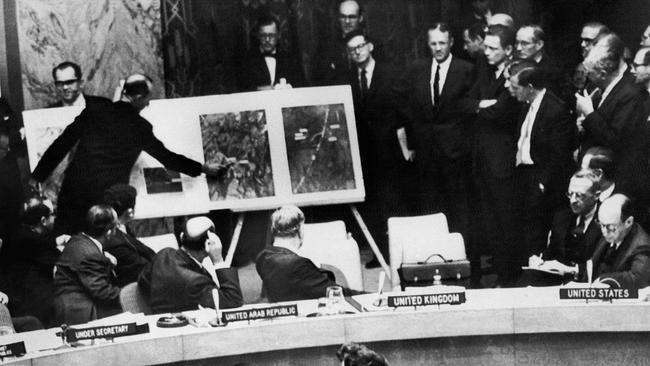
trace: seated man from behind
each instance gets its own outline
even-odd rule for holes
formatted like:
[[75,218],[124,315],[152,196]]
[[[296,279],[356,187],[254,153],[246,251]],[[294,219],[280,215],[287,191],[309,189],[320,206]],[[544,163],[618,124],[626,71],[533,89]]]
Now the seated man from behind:
[[104,203],[112,207],[116,212],[118,216],[118,221],[117,230],[111,240],[106,244],[104,249],[117,259],[117,264],[115,270],[117,277],[117,282],[118,286],[123,287],[128,284],[137,281],[140,273],[146,265],[152,261],[155,255],[154,251],[138,240],[126,225],[133,220],[136,197],[137,192],[135,188],[126,184],[117,184],[112,186],[104,192]]
[[[320,271],[310,259],[301,256],[296,253],[303,244],[303,227],[305,219],[303,212],[297,206],[290,205],[282,207],[274,212],[271,217],[271,227],[274,240],[273,246],[262,251],[257,257],[256,266],[257,271],[263,281],[263,288],[270,302],[288,301],[310,299],[325,297],[327,287],[336,285],[335,281],[325,272]],[[348,296],[361,293],[344,287],[344,295]]]
[[[563,209],[555,213],[551,228],[548,245],[544,251],[538,255],[532,255],[529,259],[529,266],[534,268],[543,265],[544,261],[555,260],[572,267],[577,263],[583,263],[590,258],[602,236],[597,221],[596,213],[599,194],[598,178],[593,171],[587,169],[576,172],[572,177],[569,184],[567,195],[571,208]],[[520,282],[521,285],[545,286],[558,285],[566,281],[566,277],[539,271],[525,271]]]
[[[636,223],[633,215],[634,209],[632,202],[628,197],[622,194],[614,194],[603,202],[598,211],[598,220],[603,237],[598,244],[591,258],[593,265],[593,277],[596,281],[615,287],[637,289],[647,287],[650,282],[650,236]],[[550,261],[557,270],[574,274],[583,282],[588,280],[586,268],[586,263],[577,264],[573,267],[562,264],[556,261]]]
[[[151,264],[144,269],[140,275],[138,285],[144,294],[149,296],[150,304],[154,313],[177,312],[195,310],[200,306],[214,308],[215,304],[212,296],[212,290],[218,290],[220,308],[233,308],[242,306],[243,302],[236,268],[226,268],[222,256],[222,245],[220,240],[214,232],[214,225],[211,220],[206,217],[195,217],[187,221],[181,236],[180,249],[166,248],[157,253]],[[206,257],[210,258],[216,269],[216,277],[212,276],[201,263]]]
[[104,252],[104,246],[115,233],[117,224],[117,215],[113,209],[106,205],[95,205],[90,208],[86,216],[86,229],[81,233],[72,237],[67,243],[56,264],[54,279],[55,296],[54,303],[56,324],[63,324],[72,325],[85,323],[92,320],[117,314],[122,311],[119,301],[120,289],[117,285],[114,273],[115,258]]

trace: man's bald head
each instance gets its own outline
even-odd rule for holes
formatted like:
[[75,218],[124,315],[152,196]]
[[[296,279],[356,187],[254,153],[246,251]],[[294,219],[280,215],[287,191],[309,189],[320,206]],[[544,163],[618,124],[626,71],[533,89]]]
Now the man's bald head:
[[634,210],[631,200],[626,196],[622,194],[614,194],[602,202],[598,211],[598,217],[603,237],[610,243],[618,243],[622,242],[631,229],[634,222],[633,214]]
[[212,221],[208,218],[204,216],[200,216],[189,219],[185,224],[185,226],[181,236],[181,246],[191,250],[205,250],[205,243],[208,238],[210,232],[215,230],[215,227]]

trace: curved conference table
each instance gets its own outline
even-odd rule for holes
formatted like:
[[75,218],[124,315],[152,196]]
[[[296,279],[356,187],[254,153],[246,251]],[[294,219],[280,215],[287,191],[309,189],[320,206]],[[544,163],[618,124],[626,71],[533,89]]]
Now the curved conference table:
[[[102,340],[90,345],[60,350],[42,350],[62,345],[54,329],[0,337],[0,345],[24,339],[28,354],[19,358],[6,358],[1,363],[21,365],[124,365],[153,364],[234,365],[239,363],[255,365],[336,365],[335,351],[340,344],[351,341],[364,343],[387,356],[392,365],[526,365],[533,364],[650,365],[650,302],[643,301],[644,293],[639,294],[641,299],[615,300],[611,302],[575,300],[559,300],[558,288],[523,288],[516,289],[467,290],[465,304],[392,309],[309,318],[304,315],[316,312],[316,301],[298,301],[299,317],[231,323],[219,328],[188,326],[172,329],[156,327],[157,316],[139,316],[142,322],[149,321],[150,333],[117,338],[113,342]],[[114,319],[101,320],[109,324],[127,323],[126,319],[137,315],[123,314]],[[354,297],[362,304],[370,304],[375,294]],[[191,313],[210,317],[213,311],[204,310]],[[269,304],[248,305],[261,307]]]

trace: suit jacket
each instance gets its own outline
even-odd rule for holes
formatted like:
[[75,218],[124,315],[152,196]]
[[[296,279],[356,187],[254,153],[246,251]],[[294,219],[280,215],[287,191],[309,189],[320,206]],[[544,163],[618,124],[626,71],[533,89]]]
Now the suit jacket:
[[639,160],[647,156],[647,152],[642,148],[644,141],[638,141],[644,134],[647,116],[644,116],[643,95],[635,84],[633,77],[626,72],[624,76],[611,91],[607,97],[597,109],[588,115],[583,122],[585,132],[582,138],[581,145],[583,151],[594,146],[604,146],[613,149],[617,157],[618,163],[618,170],[617,181],[624,185],[623,181],[635,174],[634,167]]
[[543,259],[548,260],[554,259],[568,265],[572,265],[576,263],[582,263],[591,257],[602,236],[601,230],[594,217],[587,227],[583,236],[573,239],[571,231],[576,227],[577,217],[570,209],[565,209],[557,212],[554,216],[551,228],[551,233],[548,247],[543,251]]
[[[336,285],[335,281],[330,278],[327,273],[320,271],[310,259],[298,255],[288,249],[274,246],[263,250],[258,256],[256,262],[256,269],[263,281],[263,288],[270,302],[290,301],[312,299],[326,296],[327,287]],[[352,289],[343,288],[345,297],[361,293]]]
[[[556,96],[552,91],[547,89],[536,114],[530,138],[531,139],[530,154],[535,166],[540,170],[540,182],[546,187],[557,188],[565,184],[572,169],[572,160],[571,141],[573,134],[574,123],[570,119],[570,114],[563,101]],[[517,130],[517,141],[520,137],[520,132],[529,108],[527,103],[522,109],[519,119]]]
[[151,264],[142,271],[138,280],[138,285],[145,295],[149,296],[150,304],[154,313],[179,312],[198,309],[198,305],[214,308],[215,304],[212,297],[212,289],[218,289],[220,308],[233,308],[242,306],[243,302],[236,269],[231,268],[217,269],[216,274],[219,281],[219,288],[214,282],[207,270],[198,264],[188,253],[181,249],[166,248],[157,253]]
[[[593,278],[610,278],[619,283],[622,288],[644,288],[650,284],[650,236],[635,222],[630,231],[624,239],[616,252],[614,261],[611,266],[605,263],[605,254],[610,244],[603,237],[599,242],[591,258],[593,262]],[[579,273],[583,281],[587,280],[585,266],[581,264]]]
[[66,324],[71,325],[85,323],[92,320],[116,314],[121,312],[119,301],[120,288],[117,286],[112,264],[89,237],[83,233],[72,237],[61,254],[56,264],[56,272],[54,276],[55,300],[54,300],[56,324]]
[[[240,91],[256,91],[259,86],[272,86],[271,76],[267,67],[264,57],[256,47],[250,51],[245,58],[241,61],[240,66],[238,81]],[[285,78],[288,83],[294,87],[301,87],[306,85],[304,75],[301,67],[297,61],[297,57],[290,57],[279,51],[275,54],[276,62],[276,67],[275,80],[273,84],[277,84],[281,78]]]
[[[469,94],[472,101],[468,105],[474,111],[479,110],[475,120],[474,157],[474,162],[486,174],[496,178],[507,178],[513,176],[515,168],[518,131],[516,131],[517,121],[520,105],[510,94],[505,85],[505,78],[503,73],[496,80],[493,67],[484,67],[477,76],[477,80]],[[479,101],[496,99],[497,103],[488,108],[478,109]]]
[[151,124],[139,115],[138,111],[129,103],[118,102],[111,104],[104,104],[97,106],[88,105],[50,146],[45,152],[31,175],[37,180],[43,182],[72,148],[77,144],[77,149],[66,170],[59,195],[59,220],[69,220],[73,223],[69,229],[73,232],[83,227],[83,215],[90,206],[103,201],[103,192],[112,185],[119,183],[127,184],[134,163],[143,150],[158,160],[167,168],[193,176],[201,174],[202,168],[201,164],[184,156],[171,152],[154,136]]
[[399,89],[399,73],[396,68],[386,63],[376,62],[371,81],[370,87],[366,95],[362,97],[358,75],[358,71],[356,67],[348,73],[347,79],[341,81],[350,85],[352,90],[359,142],[364,175],[373,176],[384,174],[386,170],[390,170],[403,160],[401,154],[396,132],[402,125],[396,113],[400,103],[399,99],[402,94]]
[[431,157],[439,159],[454,160],[469,154],[470,148],[471,117],[476,110],[468,106],[467,94],[472,87],[474,80],[474,68],[472,64],[452,56],[445,82],[442,89],[438,105],[433,106],[430,82],[432,75],[432,57],[415,62],[408,72],[407,83],[410,109],[408,113],[411,117],[412,127],[409,128],[409,138],[413,138],[413,144],[417,151],[417,158],[427,158]]
[[[103,97],[84,94],[83,95],[83,96],[86,102],[86,107],[95,107],[103,105],[109,104],[112,102],[108,99]],[[64,107],[63,102],[59,100],[58,102],[53,103],[49,104],[46,108],[53,108]]]
[[117,283],[119,287],[123,287],[138,280],[139,275],[146,265],[152,261],[155,255],[155,252],[137,239],[129,232],[125,233],[118,229],[112,239],[104,246],[104,250],[114,256],[117,260],[117,264],[115,270],[117,277]]

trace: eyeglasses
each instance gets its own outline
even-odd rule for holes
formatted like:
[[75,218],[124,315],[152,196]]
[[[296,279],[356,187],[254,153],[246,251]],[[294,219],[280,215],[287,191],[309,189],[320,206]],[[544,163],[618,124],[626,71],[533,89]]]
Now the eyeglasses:
[[566,193],[566,197],[570,199],[574,197],[575,195],[576,200],[583,201],[587,198],[588,198],[592,197],[584,193],[576,192],[572,192],[570,191]]
[[364,47],[368,45],[368,42],[364,42],[364,43],[358,45],[354,47],[347,47],[347,49],[348,53],[353,54],[353,53],[362,51]]
[[80,81],[78,80],[80,79],[71,79],[69,80],[55,81],[55,86],[60,87],[66,86],[70,86]]
[[608,233],[613,233],[617,231],[618,231],[620,224],[604,224],[600,222],[596,217],[595,219],[594,219],[597,225],[599,225],[600,229],[605,231]]
[[357,15],[341,15],[343,14],[339,15],[339,19],[343,21],[347,20],[352,21],[356,20],[360,17]]

